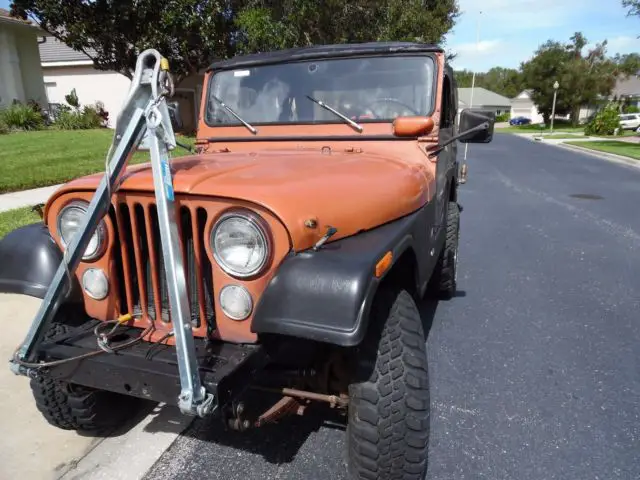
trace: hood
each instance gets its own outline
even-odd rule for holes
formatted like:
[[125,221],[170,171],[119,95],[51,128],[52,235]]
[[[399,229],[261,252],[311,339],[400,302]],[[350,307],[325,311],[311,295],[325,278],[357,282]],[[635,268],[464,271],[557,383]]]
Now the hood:
[[[397,158],[369,153],[334,152],[326,154],[317,151],[283,151],[219,153],[180,157],[171,161],[175,194],[223,197],[251,202],[271,210],[289,230],[294,250],[302,250],[310,247],[322,237],[329,225],[339,230],[332,240],[346,237],[361,231],[368,230],[411,213],[425,204],[429,198],[430,173],[422,163],[408,163]],[[152,192],[154,188],[150,164],[129,167],[119,190]],[[95,190],[103,174],[97,174],[73,180],[56,192],[56,196],[73,190]],[[305,221],[315,219],[318,225],[314,230],[305,226]]]

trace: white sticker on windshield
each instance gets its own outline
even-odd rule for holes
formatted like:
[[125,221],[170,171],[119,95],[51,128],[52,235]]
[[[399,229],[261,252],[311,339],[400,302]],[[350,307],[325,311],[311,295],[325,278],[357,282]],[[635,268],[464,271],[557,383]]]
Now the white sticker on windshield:
[[250,71],[248,70],[236,70],[238,71],[234,71],[234,77],[245,77],[250,75]]

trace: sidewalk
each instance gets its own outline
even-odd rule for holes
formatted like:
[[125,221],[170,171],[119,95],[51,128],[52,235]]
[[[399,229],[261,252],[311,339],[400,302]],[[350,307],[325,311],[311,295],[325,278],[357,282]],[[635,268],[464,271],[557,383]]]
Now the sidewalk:
[[45,203],[48,199],[61,185],[50,186],[34,189],[8,193],[0,195],[0,212],[4,212],[10,210],[23,207],[32,206],[39,203]]

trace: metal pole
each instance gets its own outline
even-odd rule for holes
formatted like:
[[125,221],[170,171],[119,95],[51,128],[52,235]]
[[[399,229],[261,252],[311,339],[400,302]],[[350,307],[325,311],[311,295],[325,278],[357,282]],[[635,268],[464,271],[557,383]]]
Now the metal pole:
[[161,131],[161,120],[168,117],[166,102],[163,98],[160,103],[147,113],[147,121],[148,137],[162,251],[167,282],[169,303],[174,327],[181,391],[178,402],[178,406],[182,413],[203,416],[211,412],[213,408],[213,396],[207,393],[200,380],[193,335],[185,272],[179,241],[179,233],[177,223],[175,197],[166,144],[158,138]]
[[557,90],[558,89],[554,88],[554,94],[552,108],[551,122],[550,129],[550,133],[553,134],[554,121],[555,113],[556,102],[557,94]]
[[[479,11],[477,22],[476,37],[476,52],[479,53],[480,31],[480,27],[481,23],[480,23],[482,12],[483,11]],[[473,107],[475,86],[476,80],[476,69],[474,69],[472,77],[472,81],[470,101],[470,108]],[[465,147],[464,158],[463,163],[466,163],[468,152],[469,147],[469,143],[465,143]]]

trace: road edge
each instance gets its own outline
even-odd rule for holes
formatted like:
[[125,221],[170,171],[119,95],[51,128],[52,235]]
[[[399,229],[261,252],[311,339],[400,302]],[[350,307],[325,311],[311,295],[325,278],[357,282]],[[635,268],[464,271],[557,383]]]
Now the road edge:
[[164,453],[175,441],[184,430],[188,428],[195,418],[181,414],[177,408],[165,405],[157,405],[149,415],[142,419],[123,435],[104,438],[56,479],[61,480],[138,480],[144,477]]
[[584,153],[591,156],[616,163],[623,164],[636,168],[640,168],[640,161],[634,160],[627,157],[615,154],[604,152],[600,152],[590,149],[573,145],[563,143],[559,143],[554,145],[559,147],[578,152]]

